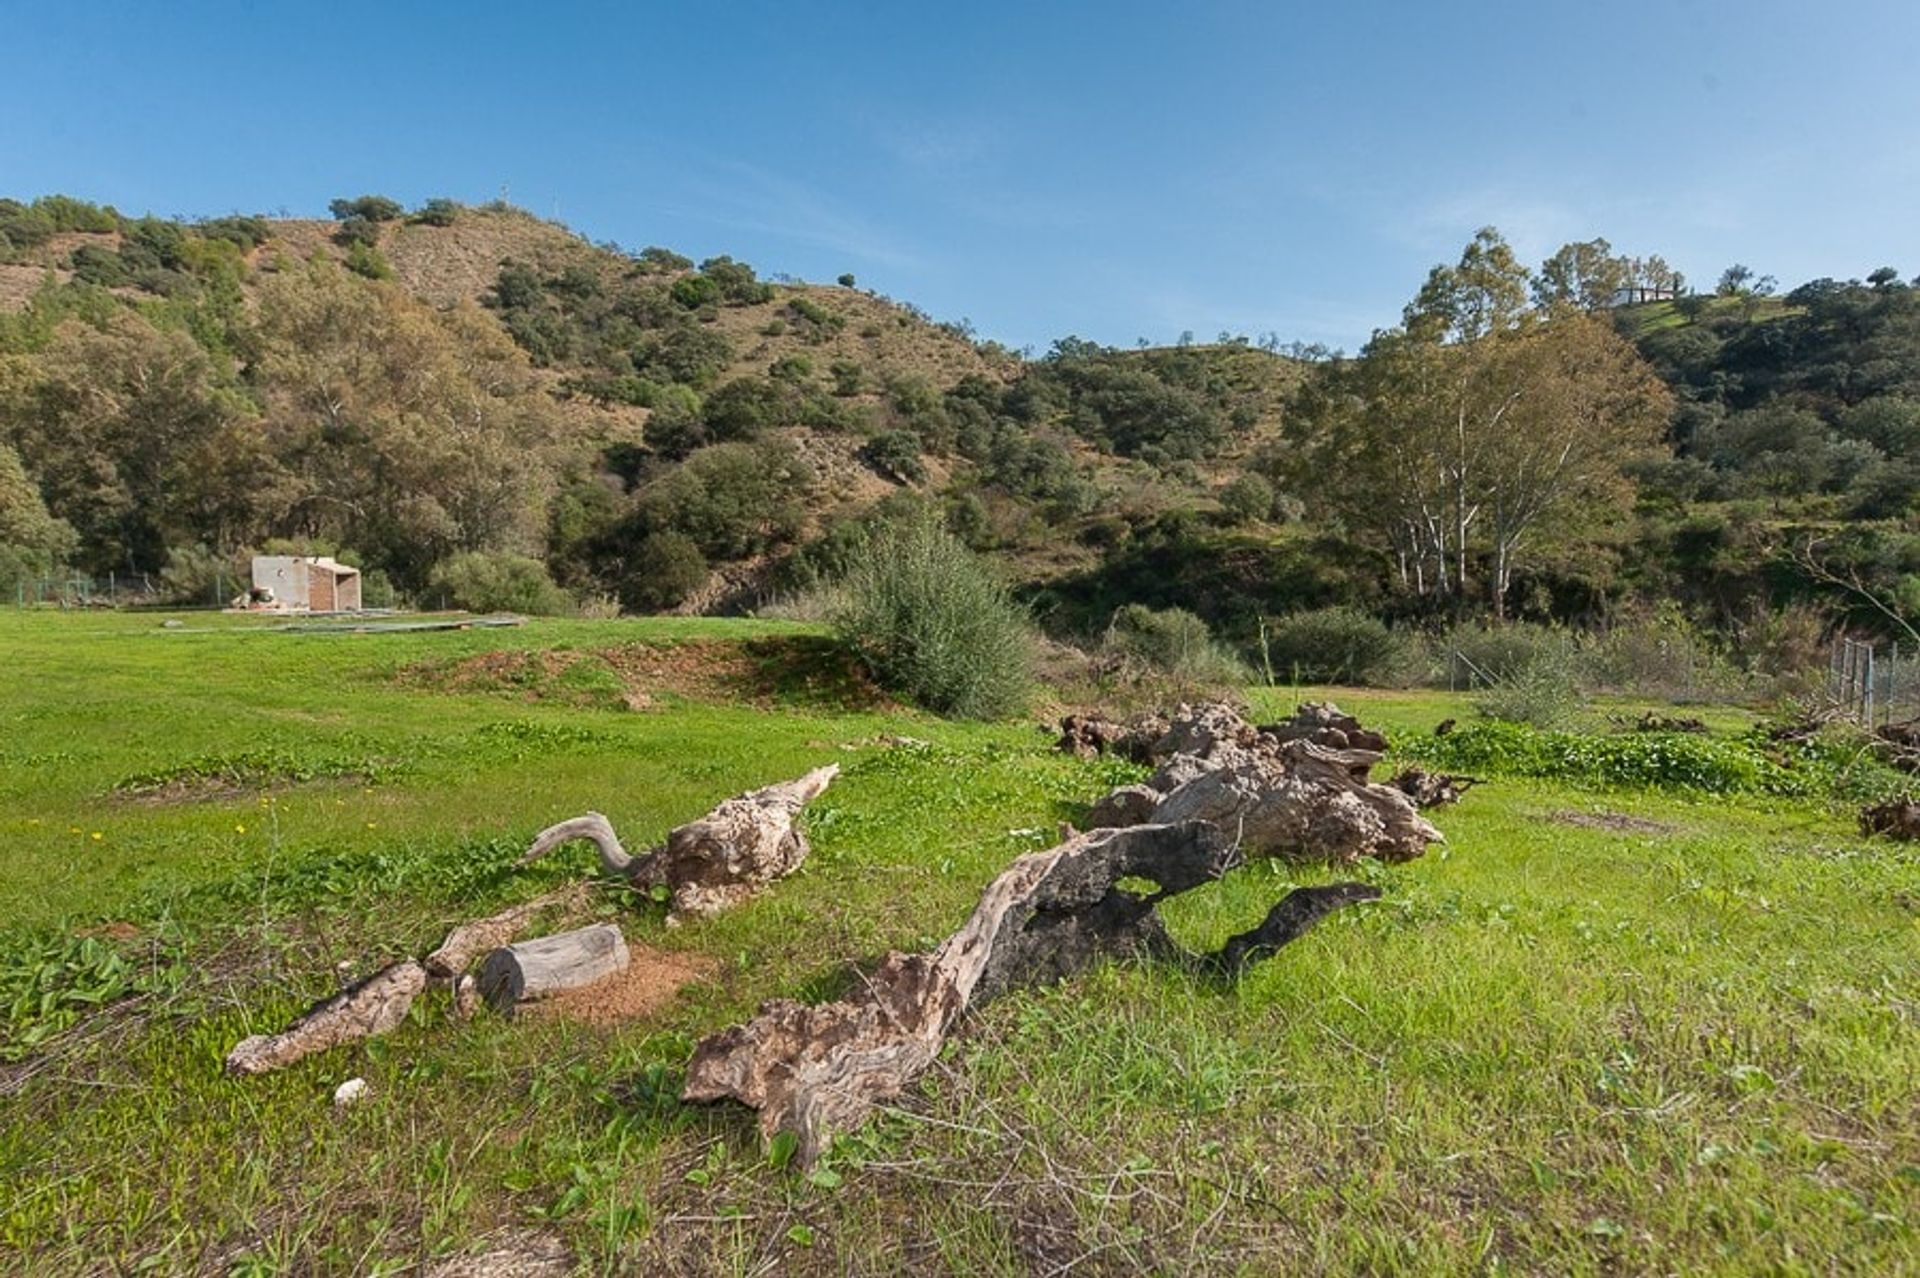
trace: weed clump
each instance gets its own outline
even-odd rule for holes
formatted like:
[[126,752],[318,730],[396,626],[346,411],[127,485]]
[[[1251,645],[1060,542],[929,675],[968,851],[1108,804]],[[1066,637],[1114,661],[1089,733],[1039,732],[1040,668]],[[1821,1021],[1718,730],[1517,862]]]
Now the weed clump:
[[880,685],[944,716],[994,720],[1016,712],[1025,704],[1031,680],[1032,644],[1027,618],[1002,580],[934,519],[918,518],[878,527],[850,556],[833,619],[836,632],[858,653]]

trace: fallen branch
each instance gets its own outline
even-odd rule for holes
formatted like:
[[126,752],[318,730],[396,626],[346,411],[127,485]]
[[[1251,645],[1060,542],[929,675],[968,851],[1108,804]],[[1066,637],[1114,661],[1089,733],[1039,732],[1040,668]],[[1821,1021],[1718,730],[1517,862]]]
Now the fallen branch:
[[520,861],[523,866],[572,839],[587,839],[595,844],[604,871],[623,876],[638,889],[666,888],[676,912],[708,916],[750,897],[772,881],[794,872],[811,850],[797,819],[801,809],[830,785],[840,770],[831,764],[795,780],[772,785],[724,801],[700,820],[673,829],[664,845],[637,859],[627,853],[606,817],[592,812],[543,830]]
[[[1076,835],[1053,849],[1022,857],[988,886],[968,922],[931,953],[889,955],[852,998],[816,1007],[774,999],[753,1020],[710,1036],[696,1045],[683,1095],[690,1102],[732,1098],[759,1110],[762,1136],[793,1132],[803,1166],[819,1156],[835,1134],[861,1123],[875,1105],[898,1094],[933,1062],[957,1019],[1010,988],[1061,979],[1104,957],[1144,953],[1200,972],[1233,974],[1277,949],[1341,906],[1380,895],[1372,886],[1350,883],[1294,890],[1259,925],[1210,955],[1191,955],[1169,937],[1155,907],[1164,898],[1212,882],[1241,861],[1241,851],[1217,825],[1198,821],[1175,825],[1143,825]],[[1148,892],[1131,890],[1137,880],[1154,885]]]
[[[437,981],[452,982],[467,972],[475,961],[517,937],[536,916],[550,907],[579,899],[582,889],[575,885],[507,909],[489,917],[461,924],[452,929],[439,947],[425,958],[424,965],[429,977]],[[591,818],[604,822],[597,814],[588,814]]]
[[427,974],[421,964],[410,959],[390,965],[348,989],[317,1004],[283,1032],[273,1035],[252,1035],[234,1047],[225,1059],[226,1068],[234,1074],[252,1075],[280,1069],[318,1051],[385,1033],[402,1023],[416,997],[426,986]]

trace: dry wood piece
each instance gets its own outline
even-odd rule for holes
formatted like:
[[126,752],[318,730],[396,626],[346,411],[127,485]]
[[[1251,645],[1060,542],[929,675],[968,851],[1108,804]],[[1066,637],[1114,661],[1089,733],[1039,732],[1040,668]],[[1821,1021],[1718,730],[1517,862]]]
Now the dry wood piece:
[[[544,909],[564,902],[577,901],[583,890],[576,885],[509,908],[489,917],[461,924],[452,929],[439,947],[425,958],[424,965],[429,977],[439,981],[451,982],[465,973],[478,958],[513,940]],[[596,814],[589,814],[590,818],[605,822]]]
[[1898,798],[1864,808],[1858,818],[1863,835],[1879,835],[1905,841],[1920,839],[1920,802],[1910,798]]
[[[968,1010],[1016,986],[1058,980],[1102,957],[1141,952],[1203,971],[1232,973],[1271,953],[1341,906],[1379,896],[1378,889],[1357,883],[1298,889],[1282,900],[1261,924],[1210,955],[1191,955],[1169,937],[1155,909],[1162,898],[1212,882],[1240,861],[1240,851],[1218,827],[1206,822],[1143,826],[1079,834],[1051,850],[1023,856],[989,885],[968,922],[931,954],[890,954],[853,997],[816,1007],[778,999],[765,1004],[755,1019],[708,1037],[696,1045],[683,1097],[693,1102],[732,1098],[759,1110],[762,1136],[791,1131],[803,1166],[825,1149],[834,1134],[858,1124],[880,1102],[897,1095],[932,1062],[955,1022]],[[1153,889],[1133,891],[1141,880]]]
[[1304,861],[1347,862],[1366,856],[1392,862],[1414,859],[1444,836],[1420,815],[1412,799],[1398,789],[1368,781],[1385,740],[1330,704],[1305,705],[1288,722],[1257,730],[1229,706],[1180,706],[1153,752],[1161,766],[1144,786],[1121,787],[1093,806],[1088,823],[1105,827],[1200,820],[1212,822],[1245,844],[1249,853]]
[[387,967],[341,993],[317,1003],[295,1023],[280,1034],[251,1036],[235,1046],[226,1058],[225,1066],[231,1073],[253,1075],[280,1069],[316,1052],[390,1031],[403,1021],[416,996],[424,989],[427,977],[423,966],[409,959]]
[[631,957],[620,930],[612,924],[601,924],[505,946],[490,952],[478,972],[478,993],[490,1006],[509,1014],[515,1005],[590,984],[627,968]]
[[1074,715],[1066,716],[1059,725],[1060,737],[1055,748],[1087,760],[1109,752],[1143,763],[1151,761],[1152,745],[1168,730],[1168,720],[1154,716],[1138,716],[1124,723],[1098,715]]
[[606,818],[594,812],[543,830],[522,859],[523,866],[570,839],[585,838],[594,842],[605,870],[622,875],[638,888],[666,887],[675,911],[708,916],[743,900],[797,868],[811,850],[797,820],[802,808],[826,789],[838,774],[839,765],[828,765],[795,780],[772,785],[724,801],[702,819],[674,829],[663,846],[638,859],[627,854]]
[[1396,774],[1387,784],[1407,795],[1417,807],[1423,809],[1457,803],[1466,790],[1481,783],[1480,778],[1427,771],[1416,767],[1408,767]]

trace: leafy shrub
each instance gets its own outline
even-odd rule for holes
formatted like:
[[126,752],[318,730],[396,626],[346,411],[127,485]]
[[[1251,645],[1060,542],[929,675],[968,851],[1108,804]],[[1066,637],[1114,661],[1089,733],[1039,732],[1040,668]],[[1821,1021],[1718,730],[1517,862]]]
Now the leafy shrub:
[[415,223],[440,227],[450,226],[456,221],[460,206],[453,200],[443,197],[435,197],[427,200],[412,216],[409,220]]
[[162,593],[169,601],[183,605],[224,606],[233,597],[242,593],[250,579],[243,571],[243,566],[232,557],[220,554],[206,547],[187,546],[173,549],[161,574]]
[[457,554],[438,565],[431,576],[431,591],[456,607],[474,612],[510,611],[532,615],[563,615],[573,611],[570,598],[552,580],[545,566],[538,560],[519,555],[473,551]]
[[373,243],[356,240],[349,245],[345,263],[348,269],[368,279],[385,280],[393,278],[392,267],[378,248]]
[[1486,717],[1504,722],[1528,724],[1546,729],[1564,722],[1579,704],[1580,690],[1569,650],[1549,648],[1540,649],[1528,661],[1491,683],[1473,699],[1475,708]]
[[878,473],[899,483],[917,483],[925,480],[926,472],[920,457],[921,442],[918,436],[909,431],[896,430],[881,433],[869,441],[861,451],[862,458]]
[[881,685],[938,713],[955,717],[984,719],[1003,718],[1024,706],[1031,680],[1032,646],[1027,620],[1005,583],[932,518],[922,518],[881,527],[854,555],[842,585],[843,599],[833,621],[838,634],[856,650]]
[[364,195],[355,199],[339,198],[330,202],[329,211],[335,219],[343,222],[358,219],[373,223],[397,220],[404,212],[403,206],[390,198],[378,195]]
[[1270,518],[1275,506],[1276,494],[1271,484],[1257,473],[1247,473],[1238,477],[1221,491],[1220,498],[1222,509],[1230,519],[1237,523],[1248,523]]
[[1211,683],[1246,683],[1250,674],[1243,663],[1215,639],[1203,619],[1178,607],[1156,610],[1141,604],[1130,604],[1115,612],[1101,644],[1107,653],[1135,661],[1180,679]]
[[1713,639],[1690,621],[1671,601],[1652,612],[1613,625],[1591,642],[1586,663],[1590,680],[1598,686],[1677,701],[1719,699],[1737,692],[1740,678],[1723,657]]
[[628,559],[628,571],[621,580],[620,595],[622,603],[637,611],[659,611],[677,606],[706,581],[709,574],[707,561],[698,544],[690,536],[671,530],[652,532],[641,540]]
[[1385,681],[1405,651],[1399,639],[1381,620],[1361,610],[1343,605],[1289,614],[1263,623],[1263,658],[1269,678],[1305,682],[1368,684]]
[[795,451],[779,443],[756,445],[729,442],[702,449],[652,483],[641,500],[634,525],[640,535],[669,530],[686,534],[711,558],[732,559],[757,553],[794,538],[804,521],[804,500],[812,475]]

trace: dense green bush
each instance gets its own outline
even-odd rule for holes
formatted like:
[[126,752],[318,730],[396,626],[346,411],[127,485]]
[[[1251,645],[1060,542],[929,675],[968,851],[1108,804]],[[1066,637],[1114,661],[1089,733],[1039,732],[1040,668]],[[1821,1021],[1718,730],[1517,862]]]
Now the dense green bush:
[[921,439],[910,431],[897,430],[883,432],[873,437],[861,450],[862,459],[881,475],[903,484],[922,482],[927,475],[920,456]]
[[434,602],[442,602],[473,612],[507,611],[535,615],[564,615],[573,611],[572,599],[552,581],[545,566],[536,559],[507,553],[463,552],[443,561],[432,573],[430,592]]
[[403,206],[390,198],[378,195],[364,195],[355,199],[339,198],[330,202],[329,211],[335,219],[343,222],[356,218],[371,222],[393,221],[401,217],[404,211]]
[[1249,670],[1231,651],[1216,641],[1206,623],[1193,613],[1177,607],[1158,610],[1134,603],[1115,611],[1101,644],[1107,653],[1184,680],[1222,684],[1242,684],[1249,681]]
[[842,599],[833,620],[838,634],[857,651],[881,685],[943,715],[994,720],[1016,712],[1025,704],[1031,682],[1032,644],[1026,617],[996,573],[930,517],[881,526],[853,555],[842,583]]
[[628,557],[627,568],[620,581],[619,596],[622,604],[635,611],[652,612],[676,607],[707,580],[710,568],[699,546],[691,537],[677,531],[666,530],[647,534]]
[[1264,622],[1262,628],[1262,655],[1268,677],[1279,681],[1362,684],[1385,682],[1405,655],[1402,643],[1382,620],[1358,609],[1342,605],[1294,613]]
[[755,554],[793,539],[804,522],[805,499],[813,477],[801,458],[785,445],[771,441],[765,444],[725,443],[701,449],[651,483],[640,500],[632,529],[641,537],[660,531],[676,531],[694,540],[711,559],[733,559]]
[[1275,509],[1276,493],[1271,483],[1259,475],[1249,472],[1238,477],[1222,490],[1219,497],[1223,511],[1234,523],[1248,523],[1268,519]]
[[440,227],[451,226],[457,219],[460,207],[455,201],[442,197],[435,197],[427,200],[412,216],[409,220],[415,223]]

